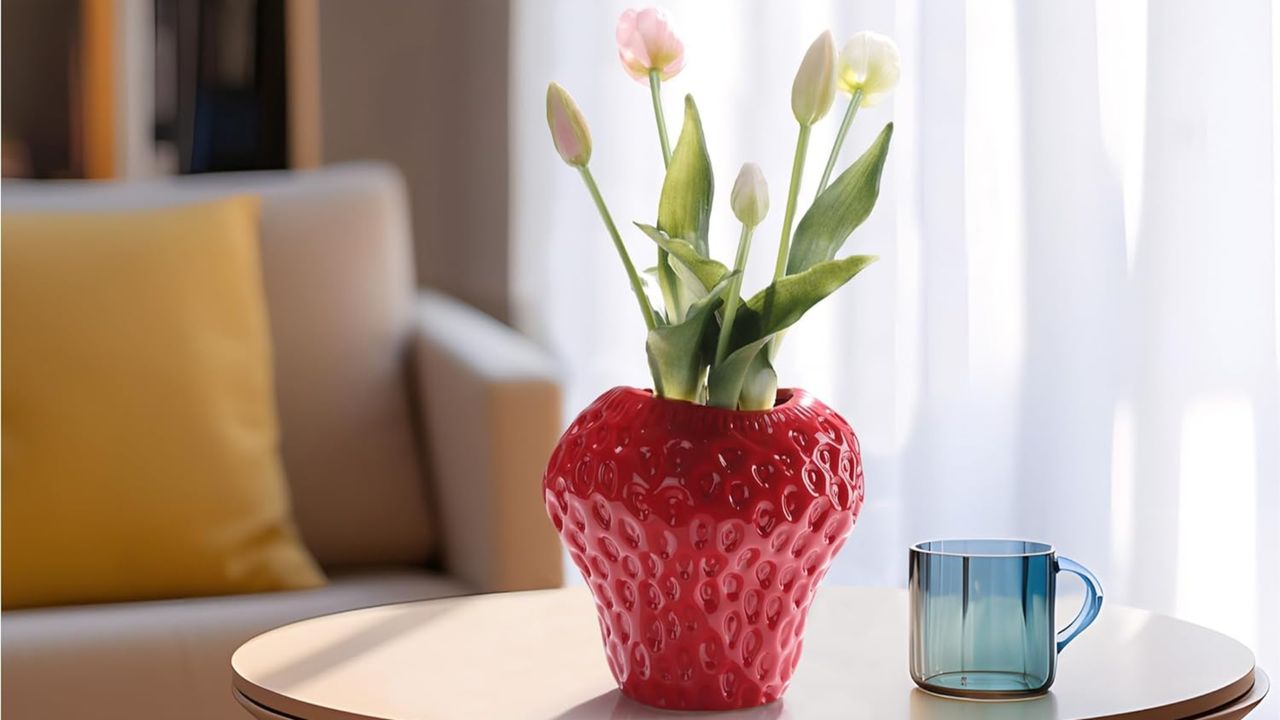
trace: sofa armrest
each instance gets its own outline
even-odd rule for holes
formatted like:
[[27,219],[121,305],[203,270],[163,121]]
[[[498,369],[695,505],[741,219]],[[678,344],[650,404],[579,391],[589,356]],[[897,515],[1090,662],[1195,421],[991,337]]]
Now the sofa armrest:
[[528,339],[481,312],[437,292],[423,291],[418,300],[414,354],[420,419],[433,493],[441,516],[444,569],[484,592],[556,587],[563,581],[561,547],[545,512],[540,478],[561,430],[561,394],[550,359]]

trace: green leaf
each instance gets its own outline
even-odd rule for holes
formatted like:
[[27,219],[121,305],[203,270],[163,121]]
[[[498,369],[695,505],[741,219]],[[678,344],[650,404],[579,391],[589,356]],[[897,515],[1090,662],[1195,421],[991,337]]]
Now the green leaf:
[[745,376],[739,406],[740,410],[767,410],[773,407],[776,401],[777,389],[777,375],[770,361],[767,350],[761,350],[755,354]]
[[656,267],[656,273],[664,307],[666,311],[666,320],[673,324],[683,321],[685,311],[688,307],[681,301],[679,281],[665,253],[659,252],[658,263]]
[[768,352],[765,348],[769,341],[798,321],[808,310],[848,281],[877,258],[864,255],[822,262],[803,272],[781,278],[750,299],[740,308],[732,330],[734,351],[712,369],[708,379],[711,403],[721,407],[747,409],[766,409],[772,406],[776,382],[776,374],[771,366]]
[[634,223],[639,229],[692,273],[702,285],[704,292],[716,286],[729,273],[729,269],[721,263],[700,254],[694,246],[685,240],[670,237],[667,233],[652,226],[640,223]]
[[707,365],[706,356],[709,345],[707,335],[716,311],[723,301],[722,296],[738,273],[734,272],[727,276],[704,297],[691,305],[683,322],[655,328],[649,332],[646,345],[649,363],[658,393],[663,397],[696,402],[703,369]]
[[640,271],[640,275],[644,292],[649,300],[655,321],[655,325],[659,326],[668,324],[660,305],[662,298],[659,296],[655,298],[655,288],[660,294],[660,287],[657,266],[651,266]]
[[774,334],[794,324],[809,309],[843,285],[863,269],[879,258],[872,255],[858,255],[840,259],[820,262],[798,274],[783,276],[748,300],[744,306],[749,312],[739,312],[751,333],[746,342]]
[[669,256],[668,263],[678,281],[678,295],[685,304],[685,308],[708,294],[708,289],[700,280],[700,279],[688,266]]
[[728,409],[738,409],[739,400],[748,371],[763,348],[773,336],[765,336],[743,346],[726,356],[724,360],[712,368],[708,377],[709,401],[711,405]]
[[712,170],[698,111],[691,95],[686,95],[684,122],[666,174],[660,197],[657,226],[673,238],[683,238],[689,241],[703,257],[708,257],[708,231],[714,188]]
[[866,152],[838,177],[815,201],[798,224],[792,242],[786,270],[787,275],[796,274],[834,257],[850,235],[870,214],[877,200],[880,182],[893,130],[893,123],[888,123]]

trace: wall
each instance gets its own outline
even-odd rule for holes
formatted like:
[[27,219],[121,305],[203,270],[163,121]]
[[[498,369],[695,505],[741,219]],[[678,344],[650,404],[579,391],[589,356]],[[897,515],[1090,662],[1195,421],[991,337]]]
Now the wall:
[[386,159],[398,165],[408,180],[415,232],[419,283],[442,289],[506,321],[509,314],[508,280],[507,99],[509,0],[356,3],[348,0],[321,0],[319,7],[323,161],[328,162],[362,158]]

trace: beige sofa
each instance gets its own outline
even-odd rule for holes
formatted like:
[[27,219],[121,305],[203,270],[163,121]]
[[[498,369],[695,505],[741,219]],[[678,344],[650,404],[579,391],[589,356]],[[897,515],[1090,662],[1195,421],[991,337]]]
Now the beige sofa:
[[301,618],[363,606],[457,594],[555,586],[561,582],[561,555],[543,511],[539,487],[541,469],[560,430],[559,392],[550,362],[531,343],[495,320],[440,294],[414,290],[409,226],[402,182],[390,167],[355,163],[307,173],[246,173],[129,183],[4,183],[4,210],[72,211],[155,206],[248,192],[263,197],[261,232],[264,278],[272,328],[283,458],[303,539],[330,575],[330,585],[313,591],[9,611],[0,616],[3,686],[1,709],[6,720],[164,718],[223,720],[246,717],[231,696],[228,660],[236,646],[257,633]]

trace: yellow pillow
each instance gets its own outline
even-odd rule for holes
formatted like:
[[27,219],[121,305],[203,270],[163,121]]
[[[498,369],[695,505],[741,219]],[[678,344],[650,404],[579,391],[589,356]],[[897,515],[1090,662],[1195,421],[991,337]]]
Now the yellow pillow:
[[294,530],[279,451],[271,356],[257,237],[258,202],[253,197],[236,198],[149,211],[86,213],[4,213],[2,227],[3,454],[2,541],[3,607],[11,608],[306,588],[323,584],[324,578]]

